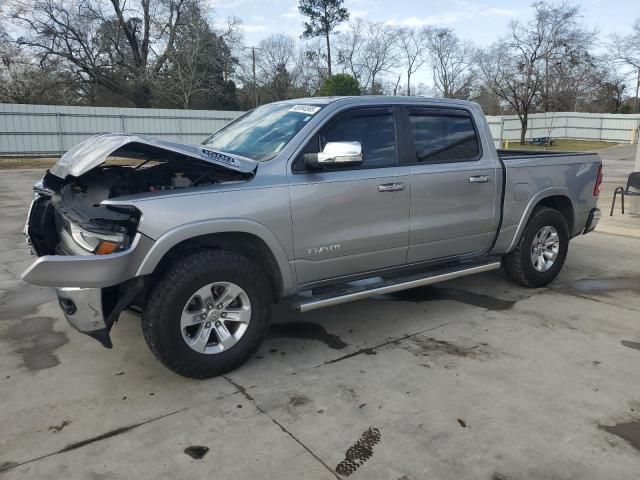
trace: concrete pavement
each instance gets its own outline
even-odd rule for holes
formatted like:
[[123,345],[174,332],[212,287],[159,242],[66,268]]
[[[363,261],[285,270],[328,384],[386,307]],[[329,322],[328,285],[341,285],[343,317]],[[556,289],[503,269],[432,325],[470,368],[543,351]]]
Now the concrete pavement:
[[606,233],[629,236],[640,239],[640,215],[631,213],[631,198],[627,198],[625,203],[626,213],[622,216],[621,209],[621,196],[617,198],[613,216],[610,216],[610,209],[615,188],[620,186],[625,187],[629,173],[635,170],[634,163],[637,145],[619,145],[597,151],[603,161],[603,181],[599,203],[602,210],[603,216],[597,230]]
[[153,358],[142,337],[138,319],[126,313],[112,331],[114,350],[108,350],[67,326],[50,289],[27,286],[19,281],[19,273],[33,260],[26,252],[20,232],[37,172],[0,172],[0,254],[2,269],[0,276],[0,478],[23,479],[40,478],[230,478],[503,479],[635,479],[640,468],[640,384],[637,380],[640,357],[640,259],[636,237],[596,233],[573,240],[564,270],[550,288],[530,290],[514,286],[499,271],[297,316],[279,306],[269,338],[250,362],[226,377],[203,381],[186,380],[167,371]]

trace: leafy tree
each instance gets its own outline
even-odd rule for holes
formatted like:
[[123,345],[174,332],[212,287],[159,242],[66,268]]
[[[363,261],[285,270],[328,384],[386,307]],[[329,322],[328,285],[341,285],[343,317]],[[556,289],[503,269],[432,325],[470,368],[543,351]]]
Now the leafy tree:
[[325,96],[349,96],[360,95],[360,87],[357,81],[353,76],[346,74],[337,74],[326,79],[320,89],[319,94]]
[[229,85],[225,77],[226,69],[234,62],[229,46],[225,40],[226,33],[219,33],[213,30],[198,4],[187,4],[183,11],[183,23],[176,33],[174,47],[167,55],[167,59],[160,71],[149,75],[149,83],[152,88],[154,106],[166,106],[184,108],[211,108],[219,105],[233,103],[233,99],[227,98]]
[[299,0],[299,12],[310,19],[304,23],[305,29],[303,33],[303,38],[310,38],[324,36],[326,40],[327,54],[328,75],[330,78],[332,74],[331,67],[331,56],[330,33],[334,31],[338,25],[348,20],[349,16],[348,10],[342,6],[344,0]]
[[280,100],[284,100],[288,98],[292,87],[292,81],[291,76],[287,69],[286,65],[282,64],[277,65],[275,74],[271,85],[274,98],[276,101]]

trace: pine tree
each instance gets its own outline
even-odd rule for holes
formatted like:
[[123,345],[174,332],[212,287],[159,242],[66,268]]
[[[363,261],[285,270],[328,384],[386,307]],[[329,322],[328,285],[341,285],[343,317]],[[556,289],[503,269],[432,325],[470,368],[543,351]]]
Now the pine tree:
[[334,31],[338,25],[349,19],[349,13],[347,9],[342,6],[344,0],[300,0],[298,6],[300,13],[310,19],[304,23],[305,29],[302,36],[304,38],[312,38],[322,36],[326,38],[327,52],[328,76],[331,77],[331,58],[330,33]]

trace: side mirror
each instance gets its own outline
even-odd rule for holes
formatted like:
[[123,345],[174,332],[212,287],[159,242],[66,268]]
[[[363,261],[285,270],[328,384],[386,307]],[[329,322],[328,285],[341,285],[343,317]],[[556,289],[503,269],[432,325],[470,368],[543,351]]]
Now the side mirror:
[[306,168],[316,169],[328,166],[353,166],[362,164],[362,147],[359,141],[343,141],[339,142],[328,142],[321,153],[310,153],[304,154],[304,160]]

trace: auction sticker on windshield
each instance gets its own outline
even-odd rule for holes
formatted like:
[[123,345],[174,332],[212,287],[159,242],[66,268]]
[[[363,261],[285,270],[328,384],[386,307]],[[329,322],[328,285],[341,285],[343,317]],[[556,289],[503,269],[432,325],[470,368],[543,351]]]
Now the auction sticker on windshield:
[[321,108],[321,107],[309,105],[294,105],[293,107],[289,109],[290,112],[294,112],[308,114],[313,115],[318,112]]

